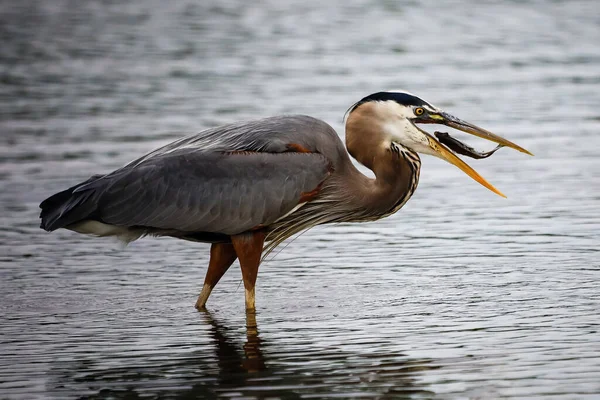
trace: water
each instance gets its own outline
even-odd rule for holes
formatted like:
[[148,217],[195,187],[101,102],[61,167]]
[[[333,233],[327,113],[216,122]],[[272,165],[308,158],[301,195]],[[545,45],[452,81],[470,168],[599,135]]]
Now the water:
[[[14,1],[0,2],[0,164],[1,254],[0,397],[14,399],[55,398],[273,398],[487,399],[491,398],[600,399],[600,157],[600,16],[596,2],[415,2],[344,1],[186,2]],[[535,158],[504,149],[489,159],[469,162],[509,197],[502,200],[450,165],[425,156],[418,192],[398,214],[374,223],[317,227],[293,241],[261,267],[257,290],[257,314],[246,319],[239,267],[234,266],[210,297],[208,314],[193,309],[206,269],[209,246],[167,239],[144,239],[123,250],[111,240],[88,238],[63,230],[49,235],[38,228],[38,204],[45,197],[95,173],[107,172],[176,137],[223,123],[285,113],[303,113],[327,120],[343,135],[342,116],[347,107],[366,94],[388,88],[405,88],[465,119],[501,134],[532,151]],[[480,151],[493,146],[469,139]]]

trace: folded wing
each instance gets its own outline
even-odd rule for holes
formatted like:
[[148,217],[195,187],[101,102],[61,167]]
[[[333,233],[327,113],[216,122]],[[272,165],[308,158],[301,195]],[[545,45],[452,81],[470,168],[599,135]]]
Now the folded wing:
[[207,232],[231,235],[269,224],[288,213],[299,204],[303,195],[314,190],[329,174],[330,163],[325,157],[317,153],[286,152],[282,153],[200,151],[196,148],[183,148],[154,155],[109,174],[86,182],[71,189],[70,193],[63,193],[63,201],[58,204],[59,209],[47,212],[48,219],[44,220],[44,208],[42,212],[42,228],[52,230],[88,219],[122,227],[151,228],[157,230],[173,230],[183,232]]

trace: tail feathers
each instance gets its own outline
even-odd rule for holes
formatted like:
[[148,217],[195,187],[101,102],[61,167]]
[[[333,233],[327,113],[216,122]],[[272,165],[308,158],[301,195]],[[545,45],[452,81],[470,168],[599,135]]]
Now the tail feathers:
[[88,190],[77,191],[77,189],[100,178],[102,175],[95,175],[86,181],[53,195],[45,200],[40,205],[41,210],[40,218],[42,219],[40,227],[47,231],[53,231],[90,217],[96,211],[97,205],[97,200],[96,191],[92,189]]

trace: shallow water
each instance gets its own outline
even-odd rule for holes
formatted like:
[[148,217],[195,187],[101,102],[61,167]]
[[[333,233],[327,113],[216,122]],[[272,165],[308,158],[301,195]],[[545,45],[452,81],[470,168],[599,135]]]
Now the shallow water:
[[[468,2],[405,3],[369,1],[268,1],[260,3],[130,1],[126,7],[116,2],[21,1],[0,1],[0,144],[0,251],[0,398],[326,398],[447,399],[530,398],[591,399],[600,397],[600,136],[600,14],[592,1],[490,3]],[[49,235],[38,228],[38,205],[45,197],[95,173],[107,172],[174,138],[223,123],[282,113],[301,113],[323,118],[343,134],[342,117],[348,106],[366,94],[388,88],[405,88],[457,115],[507,137],[535,153],[533,158],[503,148],[490,159],[469,162],[509,197],[502,200],[448,164],[424,156],[420,187],[402,211],[380,222],[317,227],[283,246],[260,268],[256,316],[244,314],[240,270],[234,266],[215,290],[205,314],[192,308],[207,266],[208,246],[167,239],[143,239],[124,249],[109,240],[84,237],[64,230]],[[490,145],[468,139],[480,149]]]

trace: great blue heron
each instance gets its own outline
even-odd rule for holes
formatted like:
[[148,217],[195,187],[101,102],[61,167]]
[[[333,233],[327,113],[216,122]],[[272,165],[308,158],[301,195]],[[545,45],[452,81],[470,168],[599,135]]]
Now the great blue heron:
[[[176,141],[152,152],[107,175],[97,175],[41,202],[41,227],[50,232],[62,227],[81,233],[102,236],[115,236],[127,243],[146,235],[174,237],[194,241],[211,243],[210,260],[203,287],[196,303],[197,308],[204,308],[211,291],[237,257],[240,262],[245,290],[245,303],[248,310],[255,309],[255,284],[261,258],[286,239],[313,226],[327,223],[372,221],[395,213],[407,202],[417,187],[421,162],[418,153],[429,154],[446,160],[495,193],[504,196],[449,149],[460,150],[461,143],[444,135],[438,140],[415,124],[443,124],[529,154],[527,150],[495,134],[454,117],[414,95],[398,91],[375,93],[361,99],[348,110],[346,121],[346,149],[334,129],[321,120],[301,115],[275,117],[214,128]],[[352,163],[349,155],[374,172],[375,179],[362,175]]]

